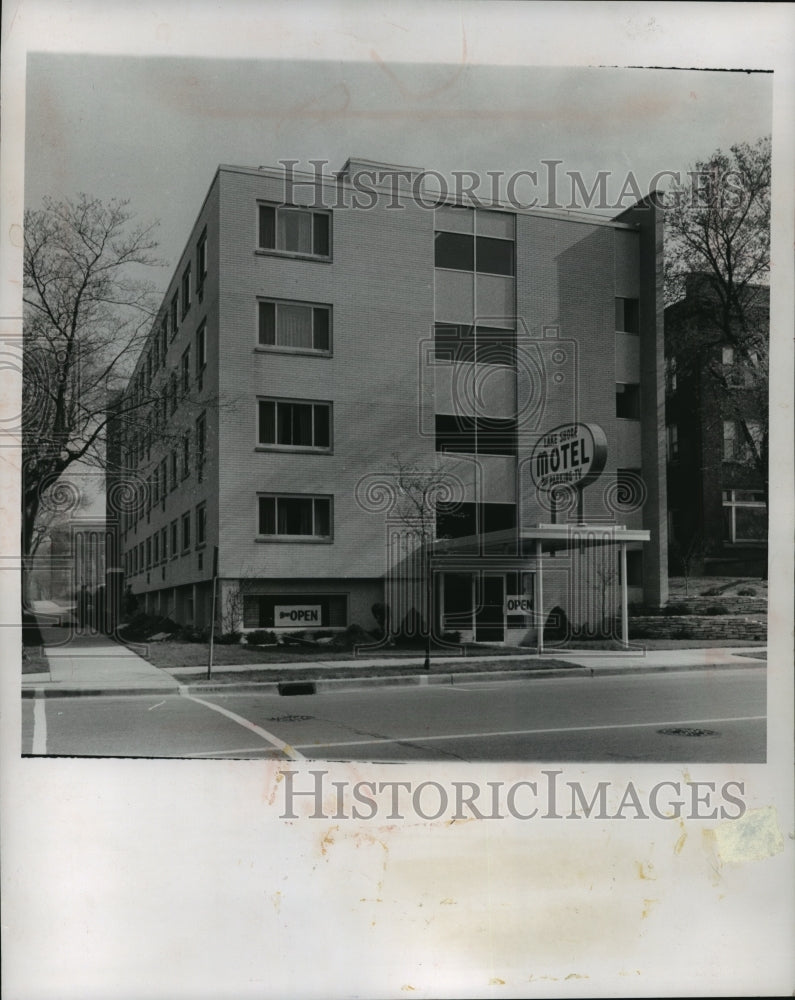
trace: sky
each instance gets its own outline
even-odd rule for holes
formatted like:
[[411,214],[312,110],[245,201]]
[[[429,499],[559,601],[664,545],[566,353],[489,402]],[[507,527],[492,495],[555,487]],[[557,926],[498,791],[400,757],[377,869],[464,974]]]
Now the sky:
[[157,280],[166,285],[219,163],[258,167],[289,159],[311,171],[310,160],[323,159],[328,173],[339,169],[349,156],[439,171],[452,184],[452,171],[538,171],[537,185],[525,178],[514,188],[519,201],[546,194],[544,160],[561,160],[558,172],[579,171],[589,189],[600,171],[610,171],[609,194],[614,203],[630,171],[644,194],[657,171],[683,171],[716,149],[754,140],[771,131],[772,74],[764,73],[585,67],[552,67],[383,61],[375,54],[367,61],[305,59],[214,59],[33,52],[27,62],[25,160],[25,206],[36,209],[46,194],[57,199],[82,191],[101,198],[129,198],[131,211],[141,221],[159,220],[161,255],[168,265]]

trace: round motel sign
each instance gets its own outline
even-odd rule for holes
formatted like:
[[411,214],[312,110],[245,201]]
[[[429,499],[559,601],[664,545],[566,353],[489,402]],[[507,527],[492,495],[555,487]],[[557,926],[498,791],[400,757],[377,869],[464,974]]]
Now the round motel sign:
[[557,427],[544,433],[537,442],[531,454],[531,473],[533,481],[538,489],[548,491],[561,484],[582,489],[599,477],[605,465],[607,454],[607,440],[604,431],[597,424],[579,423],[569,423]]

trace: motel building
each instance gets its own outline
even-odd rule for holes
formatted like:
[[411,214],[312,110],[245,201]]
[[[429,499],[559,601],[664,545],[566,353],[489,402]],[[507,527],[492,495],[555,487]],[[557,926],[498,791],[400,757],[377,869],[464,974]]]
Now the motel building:
[[284,632],[378,627],[373,605],[386,605],[388,631],[432,629],[437,638],[543,646],[572,628],[587,636],[608,630],[626,639],[626,611],[631,603],[662,604],[667,596],[661,217],[654,195],[610,220],[595,215],[440,202],[423,190],[422,170],[350,159],[338,174],[301,174],[280,168],[218,167],[128,386],[116,400],[109,433],[108,518],[116,533],[112,553],[140,607],[201,628],[211,622],[215,578],[217,628]]

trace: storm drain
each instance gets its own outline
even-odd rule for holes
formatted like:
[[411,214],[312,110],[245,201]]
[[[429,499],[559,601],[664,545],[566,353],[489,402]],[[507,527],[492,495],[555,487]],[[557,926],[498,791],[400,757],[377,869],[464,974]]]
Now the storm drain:
[[284,696],[303,695],[312,695],[316,693],[316,686],[314,682],[304,681],[306,682],[280,682],[278,688],[279,694]]
[[694,737],[698,737],[718,735],[716,731],[708,729],[687,727],[672,727],[658,730],[659,734],[664,735]]

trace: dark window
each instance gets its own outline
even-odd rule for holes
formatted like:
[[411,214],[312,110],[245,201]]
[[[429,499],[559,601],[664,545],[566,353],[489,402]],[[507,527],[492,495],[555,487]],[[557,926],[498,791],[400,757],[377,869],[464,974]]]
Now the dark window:
[[473,536],[477,534],[477,504],[469,502],[462,502],[455,504],[438,504],[436,511],[436,539]]
[[206,416],[203,412],[196,420],[196,461],[197,475],[201,482],[206,455]]
[[191,520],[190,511],[182,515],[181,523],[182,525],[182,551],[185,552],[190,548],[191,526]]
[[266,536],[304,536],[322,538],[331,537],[331,500],[327,497],[259,496],[258,534]]
[[480,273],[485,273],[510,276],[514,275],[514,245],[512,241],[488,237],[478,236],[476,240],[476,270]]
[[162,364],[165,366],[168,346],[168,316],[166,315],[162,321],[160,333],[161,341],[161,345],[160,347],[162,360]]
[[175,520],[171,522],[171,558],[175,557],[179,551],[178,528],[178,522]]
[[301,402],[260,400],[259,405],[259,444],[264,445],[325,449],[330,448],[330,413],[331,407],[329,403],[305,403]]
[[170,488],[172,491],[176,489],[178,484],[178,459],[176,450],[172,450],[170,456]]
[[179,307],[178,302],[179,300],[178,293],[175,293],[171,302],[171,338],[173,339],[177,332],[178,328],[178,311]]
[[435,266],[439,268],[469,271],[510,276],[514,275],[514,243],[510,240],[448,232],[436,232],[434,246]]
[[206,544],[206,504],[201,504],[196,507],[196,543],[197,547]]
[[477,418],[453,415],[436,415],[436,451],[474,454],[517,455],[517,421],[512,418]]
[[181,290],[182,292],[182,301],[181,318],[184,319],[191,305],[191,267],[189,263],[183,274]]
[[260,346],[299,350],[330,352],[330,308],[326,306],[318,306],[293,302],[259,301],[258,306],[258,342]]
[[435,237],[435,266],[439,268],[474,271],[474,236],[447,232],[436,232]]
[[203,322],[197,330],[195,339],[196,343],[196,356],[195,361],[197,377],[200,377],[207,363],[206,352],[206,323]]
[[178,380],[176,372],[172,372],[169,379],[170,411],[172,416],[176,412],[178,404]]
[[161,545],[161,558],[164,563],[168,559],[168,529],[164,527],[160,531]]
[[640,385],[633,383],[616,383],[616,417],[627,419],[640,419]]
[[259,205],[259,248],[326,257],[330,255],[330,215],[324,212],[316,212],[306,209],[265,205]]
[[185,479],[190,473],[190,433],[185,433],[182,438],[182,478]]
[[189,393],[190,385],[190,346],[188,346],[183,353],[181,361],[181,391],[183,398]]
[[631,298],[615,297],[615,331],[639,334],[639,300],[636,298]]
[[197,246],[196,258],[197,264],[197,284],[199,289],[201,289],[207,274],[207,235],[205,230],[200,237]]

